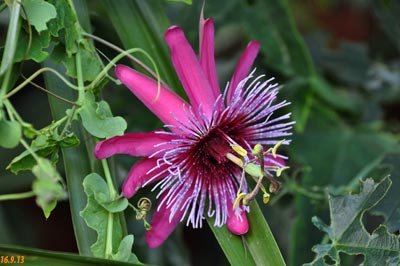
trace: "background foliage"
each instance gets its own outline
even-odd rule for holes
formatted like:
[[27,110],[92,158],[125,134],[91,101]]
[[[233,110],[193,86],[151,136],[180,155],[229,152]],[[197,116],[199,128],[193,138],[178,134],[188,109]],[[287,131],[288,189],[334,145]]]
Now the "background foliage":
[[[213,17],[216,25],[216,55],[219,81],[228,81],[241,52],[249,40],[256,39],[261,42],[261,53],[256,61],[257,72],[273,76],[282,84],[281,97],[293,102],[287,109],[292,112],[296,125],[292,144],[284,151],[289,155],[291,168],[282,179],[283,188],[268,205],[260,206],[288,265],[320,265],[336,263],[342,265],[373,265],[377,256],[384,265],[397,265],[400,255],[399,233],[400,223],[400,154],[399,150],[400,56],[400,1],[362,1],[232,0],[227,1],[208,1],[205,6],[205,17]],[[117,52],[84,36],[83,32],[92,33],[124,49],[142,48],[155,60],[162,79],[179,93],[183,91],[170,62],[168,50],[162,35],[169,25],[181,25],[195,48],[198,42],[198,21],[203,1],[195,1],[190,5],[178,2],[156,1],[73,1],[73,9],[68,1],[23,0],[23,9],[9,1],[3,3],[0,15],[2,59],[0,69],[0,195],[32,190],[34,197],[17,201],[0,202],[0,256],[10,252],[6,245],[15,245],[55,251],[78,252],[82,255],[101,254],[107,249],[107,243],[97,239],[96,232],[107,230],[92,219],[90,206],[80,215],[88,199],[107,211],[102,214],[106,218],[109,213],[119,226],[114,233],[112,258],[132,262],[142,262],[163,265],[229,265],[235,258],[225,256],[210,229],[194,230],[181,226],[162,247],[149,251],[144,241],[142,224],[134,219],[134,211],[119,212],[127,207],[122,201],[110,206],[105,203],[113,197],[102,177],[108,177],[107,168],[94,158],[92,152],[96,140],[126,131],[149,131],[159,127],[160,123],[129,91],[97,77],[107,63],[96,51],[95,47],[111,59]],[[110,173],[118,189],[133,162],[132,158],[117,155],[110,163]],[[59,71],[78,88],[72,89],[53,73],[46,71],[33,80],[49,91],[45,93],[27,81],[23,89],[14,94],[14,90],[36,71],[45,66]],[[19,254],[35,254],[44,261],[48,260],[76,262],[79,258],[28,249],[13,250]],[[263,252],[252,247],[250,237],[248,251],[255,258]],[[227,240],[215,233],[225,252]],[[108,196],[99,200],[93,193],[98,190]],[[134,55],[151,67],[147,58],[141,54]],[[55,94],[69,101],[61,101],[48,93]],[[142,191],[132,202],[149,191]],[[238,240],[232,250],[242,246]],[[26,150],[33,150],[39,159]],[[125,58],[125,64],[133,64]]]

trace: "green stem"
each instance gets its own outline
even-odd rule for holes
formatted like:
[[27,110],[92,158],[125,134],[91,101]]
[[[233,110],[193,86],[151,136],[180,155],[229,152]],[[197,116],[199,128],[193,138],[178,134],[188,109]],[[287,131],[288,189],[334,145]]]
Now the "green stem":
[[16,193],[1,195],[0,196],[0,201],[13,200],[25,199],[27,198],[34,197],[36,194],[32,191],[27,191],[29,192]]
[[110,258],[112,254],[112,243],[113,225],[114,218],[113,216],[114,214],[110,212],[108,214],[107,228],[106,243],[105,254],[104,258]]
[[[0,97],[1,98],[8,98],[12,96],[18,92],[22,89],[27,85],[33,81],[36,77],[45,72],[51,72],[57,76],[60,79],[69,87],[73,89],[78,90],[78,87],[73,84],[66,79],[59,73],[55,70],[50,68],[45,67],[38,70],[30,76],[23,82],[16,87],[8,93],[2,97]],[[57,97],[57,95],[49,91],[45,91],[48,93],[53,96]],[[63,100],[72,104],[76,104],[74,103],[62,98],[62,100]]]
[[101,160],[101,161],[104,172],[105,177],[108,187],[110,194],[110,196],[112,200],[117,198],[118,196],[118,194],[114,186],[110,171],[108,165],[107,161],[108,160],[105,159]]
[[82,66],[81,55],[79,49],[75,57],[76,61],[77,82],[78,84],[78,103],[81,104],[83,103],[84,97],[84,90],[85,92],[83,78]]
[[6,72],[4,76],[3,81],[1,85],[0,92],[0,108],[1,108],[6,99],[4,99],[4,96],[6,93],[9,85],[10,77],[12,71],[12,67],[9,67]]

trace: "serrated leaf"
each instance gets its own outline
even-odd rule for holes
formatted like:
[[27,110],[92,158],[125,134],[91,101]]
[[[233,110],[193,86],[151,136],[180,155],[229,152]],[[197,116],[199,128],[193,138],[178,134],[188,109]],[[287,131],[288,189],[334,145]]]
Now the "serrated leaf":
[[20,140],[22,136],[22,132],[21,125],[16,121],[14,121],[0,120],[0,147],[6,148],[8,149],[16,147],[18,145]]
[[[113,214],[101,205],[105,201],[109,201],[111,200],[106,182],[98,174],[92,173],[85,177],[83,184],[85,192],[87,196],[87,204],[80,214],[90,228],[94,229],[97,233],[97,241],[91,245],[91,251],[94,257],[103,257],[106,253],[106,244],[111,242],[114,250],[112,250],[113,254],[117,253],[117,248],[119,247],[122,240],[122,229],[119,216],[118,214]],[[107,233],[109,222],[112,226],[112,239],[106,239],[110,236]],[[102,203],[99,202],[99,197]]]
[[40,33],[41,32],[47,29],[47,22],[54,18],[56,18],[57,14],[55,7],[51,4],[42,0],[24,0],[23,5],[27,16],[26,18],[25,13],[22,13],[22,16],[29,21],[30,24],[35,27],[36,31]]
[[318,219],[313,219],[314,224],[319,228],[326,232],[331,240],[331,244],[317,245],[313,249],[317,254],[313,262],[304,265],[312,266],[315,265],[326,265],[324,258],[328,256],[340,266],[340,258],[339,253],[356,254],[364,255],[364,260],[362,265],[366,266],[381,265],[397,265],[400,261],[400,237],[393,234],[390,234],[385,226],[381,225],[370,234],[364,227],[362,222],[362,218],[365,212],[375,206],[385,195],[391,184],[391,180],[387,177],[376,184],[371,178],[361,182],[361,188],[359,194],[355,195],[337,196],[331,196],[329,201],[330,205],[330,210],[331,224],[329,227],[324,224]]
[[107,103],[103,101],[95,102],[94,95],[89,91],[85,93],[85,98],[83,106],[79,113],[81,117],[83,125],[88,132],[93,135],[99,138],[109,138],[118,135],[122,135],[127,127],[127,123],[125,121],[122,117],[113,117],[110,109]]

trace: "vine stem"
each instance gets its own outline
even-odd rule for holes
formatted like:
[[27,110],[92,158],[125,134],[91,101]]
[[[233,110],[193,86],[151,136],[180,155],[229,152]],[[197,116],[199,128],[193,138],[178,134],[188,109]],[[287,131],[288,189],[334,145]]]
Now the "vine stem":
[[108,164],[106,159],[105,159],[101,160],[101,161],[104,172],[105,177],[108,187],[110,194],[111,199],[116,199],[118,196],[118,194],[113,184],[112,178],[111,175]]
[[[159,74],[153,71],[143,63],[139,60],[128,53],[119,47],[97,36],[93,35],[89,33],[84,32],[83,35],[103,44],[126,56],[133,61],[151,75],[154,79],[158,80],[160,79]],[[164,82],[162,81],[160,82],[164,84]]]
[[0,195],[0,201],[13,200],[25,199],[27,198],[34,197],[36,195],[33,191],[30,191],[26,192],[16,193]]
[[[32,82],[31,81],[44,72],[51,72],[53,73],[59,78],[68,86],[73,89],[77,90],[79,88],[78,87],[71,83],[61,75],[61,74],[54,70],[46,67],[47,68],[42,68],[37,71],[34,73],[23,82],[5,95],[4,94],[4,98],[9,98],[18,92],[28,84]],[[59,99],[69,103],[73,105],[75,105],[75,103],[61,97],[47,90],[45,90],[47,94],[48,93],[53,96]]]

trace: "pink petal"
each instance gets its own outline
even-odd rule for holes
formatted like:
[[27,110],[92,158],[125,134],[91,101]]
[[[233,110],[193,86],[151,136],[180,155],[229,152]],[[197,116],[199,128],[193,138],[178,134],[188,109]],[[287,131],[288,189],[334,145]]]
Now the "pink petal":
[[124,196],[128,198],[132,197],[137,191],[141,187],[147,182],[151,183],[157,181],[166,176],[167,175],[162,173],[165,172],[169,165],[162,165],[157,168],[157,158],[144,158],[136,163],[131,169],[129,173],[122,186],[122,191]]
[[212,88],[215,99],[219,96],[221,92],[219,87],[216,68],[215,62],[214,49],[214,27],[213,20],[209,18],[210,19],[204,20],[201,16],[200,23],[200,63],[207,78]]
[[[170,220],[170,209],[165,208],[161,208],[161,209],[155,212],[152,219],[151,224],[151,229],[146,232],[145,236],[147,244],[151,248],[155,248],[161,245],[169,236],[173,231],[181,219],[184,214],[184,209],[183,211],[179,209],[176,212],[171,221]],[[159,201],[162,202],[162,197]],[[166,192],[164,195],[168,194]]]
[[231,101],[231,98],[234,93],[234,91],[240,82],[241,81],[245,78],[246,78],[259,51],[260,45],[258,41],[251,41],[247,46],[245,50],[241,56],[235,70],[229,85],[227,97],[228,103]]
[[[160,150],[160,147],[156,147],[155,145],[166,142],[171,141],[172,137],[171,135],[153,132],[145,133],[140,132],[136,133],[128,133],[121,136],[112,137],[112,138],[98,142],[95,147],[95,151],[94,152],[97,159],[102,159],[107,158],[115,154],[127,154],[133,156],[149,156],[156,152],[156,151]],[[161,148],[167,148],[171,144],[161,145]]]
[[277,154],[277,157],[275,158],[270,154],[268,154],[268,155],[264,157],[264,165],[267,166],[277,166],[284,167],[286,164],[285,160],[282,158]]
[[171,54],[171,59],[180,80],[190,100],[190,102],[197,113],[198,108],[201,104],[201,110],[207,117],[211,117],[212,112],[215,100],[216,100],[212,89],[194,52],[186,38],[181,28],[172,25],[165,33],[165,39],[170,48]]
[[132,91],[132,93],[144,103],[164,124],[180,126],[176,119],[177,119],[183,123],[189,122],[187,116],[183,110],[184,105],[188,106],[188,104],[171,90],[161,85],[159,92],[157,82],[138,72],[124,65],[117,65],[115,69],[115,73],[119,80]]
[[228,201],[228,214],[229,216],[227,220],[227,227],[230,232],[236,235],[242,235],[247,233],[249,228],[248,219],[247,221],[246,211],[242,210],[237,209],[242,207],[240,205],[236,208],[239,212],[237,216],[234,209],[233,211],[233,204],[229,199]]

